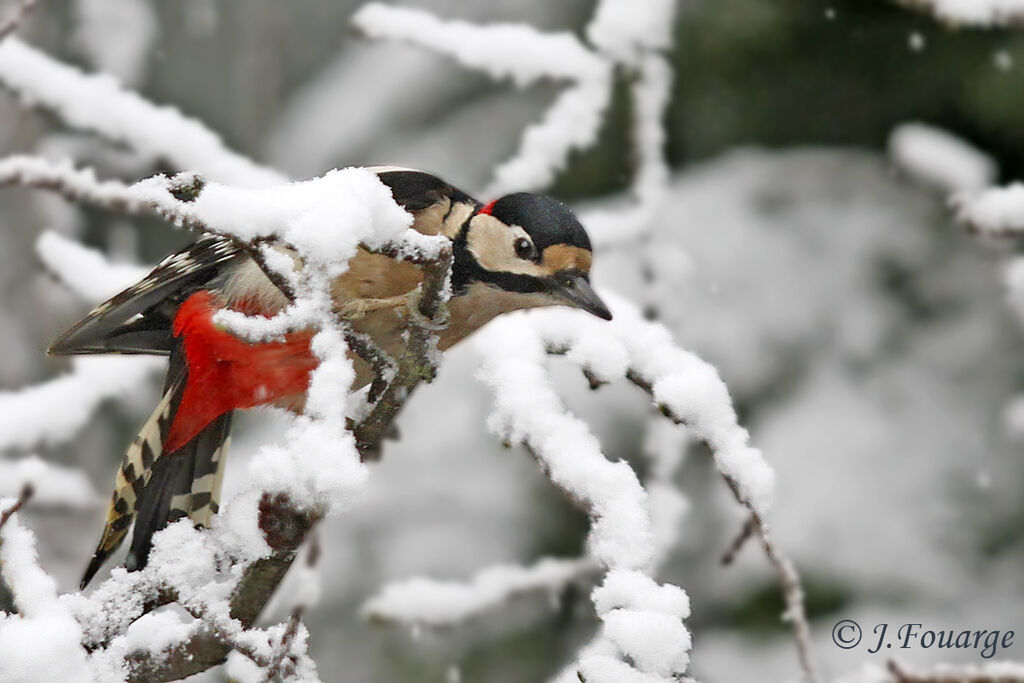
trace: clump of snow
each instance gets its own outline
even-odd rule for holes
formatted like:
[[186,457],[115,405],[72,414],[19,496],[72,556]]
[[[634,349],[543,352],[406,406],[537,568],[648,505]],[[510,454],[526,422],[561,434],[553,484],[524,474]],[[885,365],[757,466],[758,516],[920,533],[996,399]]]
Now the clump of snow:
[[954,200],[954,208],[957,219],[967,224],[981,234],[997,236],[1024,233],[1024,184],[1016,182],[1003,187],[990,188],[976,194],[957,196]]
[[899,169],[915,180],[945,193],[980,191],[993,183],[998,169],[992,158],[959,138],[942,129],[919,123],[907,123],[899,126],[890,134],[888,146],[890,157]]
[[[0,532],[0,573],[11,590],[19,615],[0,614],[0,680],[30,683],[41,680],[85,680],[85,652],[81,645],[81,629],[57,598],[56,583],[38,564],[34,533],[22,526],[17,512],[9,518]],[[14,503],[14,499],[1,499],[0,509],[6,510]]]
[[599,49],[621,61],[628,62],[636,59],[644,52],[663,50],[671,46],[676,4],[673,0],[603,0],[597,4],[594,16],[586,28],[587,37]]
[[688,663],[691,640],[688,632],[680,619],[663,613],[626,609],[616,609],[601,615],[604,626],[604,635],[616,645],[624,656],[628,656],[640,671],[666,677],[685,671]]
[[659,585],[648,575],[635,570],[610,572],[602,585],[595,589],[592,596],[598,614],[604,614],[619,609],[639,610],[657,612],[683,619],[690,616],[690,604],[688,596],[681,588],[670,584]]
[[85,474],[79,470],[46,462],[37,456],[33,455],[15,460],[0,459],[0,496],[17,496],[25,485],[31,485],[33,493],[32,502],[36,504],[77,508],[94,506],[100,499]]
[[180,613],[172,610],[147,613],[132,623],[123,636],[119,637],[112,646],[128,652],[141,651],[161,652],[187,639],[194,632],[195,623],[193,619],[184,619]]

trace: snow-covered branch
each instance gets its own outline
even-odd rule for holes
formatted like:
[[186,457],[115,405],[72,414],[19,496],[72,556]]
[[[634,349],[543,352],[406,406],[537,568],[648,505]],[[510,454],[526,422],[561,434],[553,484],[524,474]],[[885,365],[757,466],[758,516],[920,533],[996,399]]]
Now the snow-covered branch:
[[640,4],[615,0],[600,2],[585,32],[591,46],[569,33],[545,33],[525,25],[476,25],[461,21],[444,21],[423,10],[370,3],[354,14],[353,23],[368,36],[406,41],[449,56],[467,68],[476,69],[496,79],[510,79],[520,88],[542,79],[569,82],[565,90],[557,96],[540,121],[524,130],[516,155],[499,165],[487,193],[495,196],[512,191],[540,189],[551,184],[568,163],[571,154],[595,144],[611,98],[615,74],[618,69],[632,80],[633,130],[636,164],[632,189],[635,204],[623,210],[590,214],[585,218],[596,244],[620,243],[637,237],[655,218],[667,186],[668,170],[664,157],[664,129],[662,121],[668,103],[672,72],[661,51],[670,46],[675,3],[667,0],[646,0]]
[[[520,355],[539,339],[548,352],[566,355],[585,372],[592,385],[627,378],[650,393],[658,409],[673,421],[687,426],[689,433],[709,446],[720,471],[739,501],[747,507],[769,560],[778,572],[787,602],[786,619],[792,623],[802,666],[807,681],[818,680],[810,652],[809,629],[804,612],[802,587],[793,565],[773,543],[764,516],[770,505],[775,477],[758,450],[749,447],[747,431],[739,427],[725,386],[711,366],[673,345],[665,328],[648,322],[628,302],[606,294],[616,318],[611,324],[597,324],[584,317],[559,311],[538,311],[510,320],[480,343],[488,358],[500,358],[505,371],[499,376],[484,371],[484,377],[495,389],[499,407],[490,425],[509,440],[524,441],[533,453],[537,442],[549,449],[567,448],[565,435],[575,423],[568,415],[564,434],[550,415],[559,412],[558,406],[509,392],[513,377],[525,377],[530,386],[545,385],[546,373],[538,360],[530,368],[508,365],[514,347]],[[538,457],[555,484],[584,504],[591,514],[612,514],[590,498],[595,488],[584,479],[572,480],[572,470],[561,463],[567,456],[555,450],[559,474],[543,456]],[[591,554],[611,570],[634,550],[609,542],[614,559],[595,551],[605,532],[597,525],[591,532]],[[646,550],[654,556],[655,548],[647,535]],[[587,443],[576,436],[571,443]],[[579,453],[578,444],[567,452]],[[629,536],[638,538],[636,529]]]
[[116,80],[105,74],[88,75],[41,52],[14,37],[9,37],[0,44],[0,84],[16,93],[28,104],[51,110],[71,127],[94,133],[109,141],[126,145],[140,153],[165,160],[175,168],[198,172],[213,180],[253,187],[263,187],[283,183],[284,177],[227,148],[218,136],[197,120],[187,117],[173,107],[156,105],[119,85]]

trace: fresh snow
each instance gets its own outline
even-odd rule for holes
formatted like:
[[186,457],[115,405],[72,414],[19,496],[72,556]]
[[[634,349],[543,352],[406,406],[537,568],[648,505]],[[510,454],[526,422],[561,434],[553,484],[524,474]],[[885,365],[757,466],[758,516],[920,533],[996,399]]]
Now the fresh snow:
[[959,138],[943,130],[920,123],[906,123],[895,128],[889,138],[889,154],[898,168],[913,179],[946,193],[979,191],[991,185],[996,179],[997,168],[992,158]]
[[200,172],[210,179],[257,187],[279,184],[285,179],[279,174],[259,165],[227,148],[219,137],[195,119],[189,118],[173,107],[155,105],[135,93],[121,87],[112,76],[103,74],[89,75],[74,67],[63,63],[11,36],[0,43],[0,83],[17,93],[26,104],[45,107],[54,111],[72,127],[94,132],[111,141],[128,145],[139,152],[166,159],[177,168]]

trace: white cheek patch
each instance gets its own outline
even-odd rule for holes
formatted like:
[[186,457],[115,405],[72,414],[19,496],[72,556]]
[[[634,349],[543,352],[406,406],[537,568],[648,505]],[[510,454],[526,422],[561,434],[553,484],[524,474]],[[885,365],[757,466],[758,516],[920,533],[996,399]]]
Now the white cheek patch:
[[530,239],[525,230],[518,226],[509,226],[486,214],[481,214],[472,219],[467,237],[467,248],[481,267],[491,271],[543,277],[550,274],[538,264],[518,257],[515,252],[515,241],[520,238]]

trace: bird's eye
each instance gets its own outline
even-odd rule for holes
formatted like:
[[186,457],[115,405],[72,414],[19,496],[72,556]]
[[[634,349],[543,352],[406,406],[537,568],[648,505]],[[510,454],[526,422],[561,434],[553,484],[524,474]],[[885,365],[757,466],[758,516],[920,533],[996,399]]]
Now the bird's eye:
[[515,240],[514,246],[516,255],[520,258],[530,260],[534,259],[537,254],[534,244],[528,239],[524,237],[521,237]]

